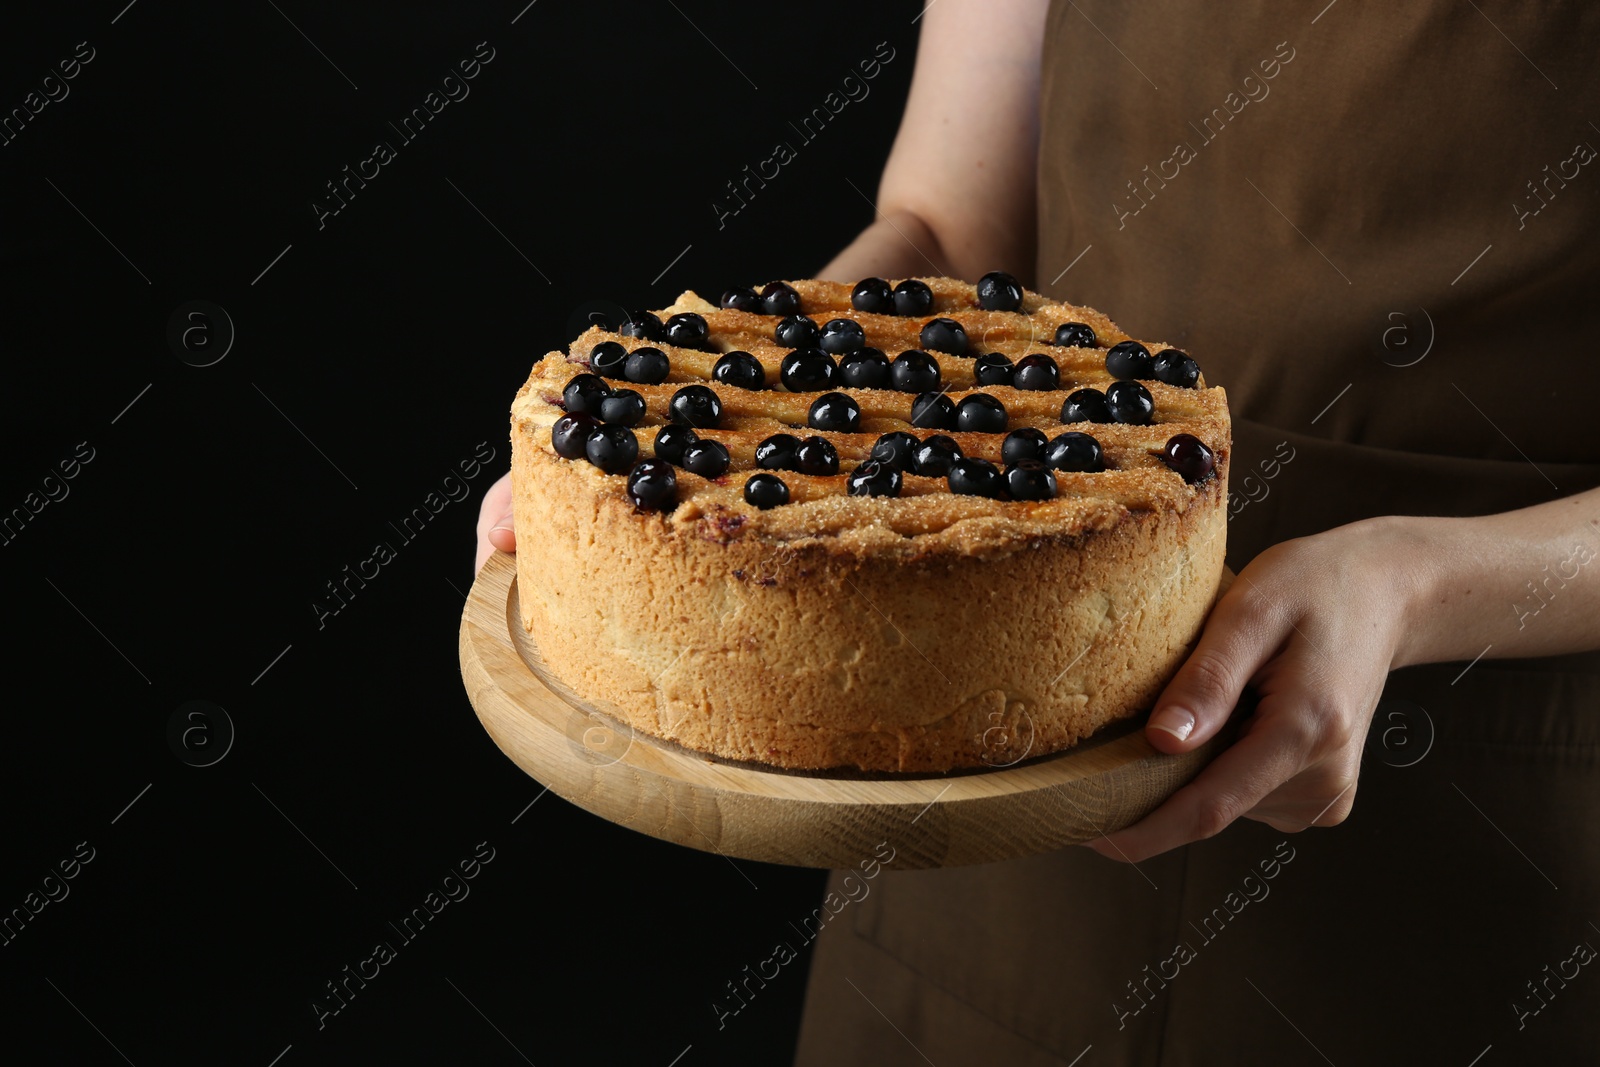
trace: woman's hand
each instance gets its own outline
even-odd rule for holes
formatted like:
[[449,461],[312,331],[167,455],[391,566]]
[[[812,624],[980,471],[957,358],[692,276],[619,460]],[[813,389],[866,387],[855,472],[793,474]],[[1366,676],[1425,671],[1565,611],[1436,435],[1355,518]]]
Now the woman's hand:
[[1164,753],[1189,752],[1221,729],[1248,683],[1261,698],[1236,741],[1195,779],[1139,823],[1087,844],[1109,858],[1133,862],[1218,833],[1241,815],[1289,832],[1341,823],[1353,806],[1363,744],[1389,670],[1424,663],[1563,654],[1600,649],[1600,505],[1600,488],[1513,511],[1478,517],[1386,517],[1370,519],[1274,546],[1247,566],[1212,612],[1195,650],[1158,700],[1145,734]]
[[1105,857],[1133,862],[1218,833],[1241,815],[1289,832],[1340,823],[1352,809],[1365,737],[1388,672],[1405,659],[1419,596],[1425,540],[1406,519],[1368,520],[1274,546],[1251,562],[1215,606],[1196,648],[1158,700],[1145,734],[1155,747],[1170,754],[1190,751],[1212,737],[1227,721],[1247,684],[1260,696],[1256,712],[1243,722],[1238,739],[1197,777],[1139,823],[1088,844]]
[[488,489],[481,504],[477,527],[477,547],[475,563],[475,575],[480,569],[496,549],[509,553],[515,551],[515,537],[513,529],[510,476],[508,471]]

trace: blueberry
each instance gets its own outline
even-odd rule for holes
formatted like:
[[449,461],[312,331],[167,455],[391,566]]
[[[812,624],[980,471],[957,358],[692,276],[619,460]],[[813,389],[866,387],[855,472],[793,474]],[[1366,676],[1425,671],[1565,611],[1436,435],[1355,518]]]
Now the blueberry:
[[621,425],[604,425],[594,429],[587,437],[585,443],[585,454],[589,462],[610,474],[622,473],[632,467],[637,458],[638,452],[637,440],[632,430]]
[[634,465],[630,472],[627,485],[628,495],[637,508],[647,510],[670,510],[676,502],[677,481],[675,470],[667,463],[647,460]]
[[811,392],[825,390],[833,385],[837,372],[837,367],[833,357],[816,348],[805,348],[790,353],[784,357],[780,365],[780,377],[784,386],[792,392]]
[[894,314],[894,294],[886,280],[880,278],[870,277],[858,282],[852,291],[851,298],[852,307],[859,312],[877,314]]
[[1061,411],[1060,421],[1064,423],[1084,422],[1109,423],[1113,420],[1105,395],[1098,390],[1090,388],[1082,388],[1072,393],[1066,398]]
[[584,373],[576,376],[569,381],[563,391],[562,402],[567,413],[581,413],[598,414],[600,402],[612,392],[603,379],[594,374]]
[[954,462],[964,456],[960,447],[954,439],[942,434],[936,434],[929,437],[916,447],[913,453],[913,468],[915,473],[922,476],[943,477],[948,474]]
[[854,320],[846,318],[835,318],[824,324],[821,330],[819,346],[828,353],[838,355],[859,350],[865,346],[865,335],[862,326]]
[[1018,389],[1036,391],[1048,391],[1060,388],[1060,370],[1055,360],[1047,354],[1037,353],[1025,356],[1017,363],[1014,371],[1012,384]]
[[917,350],[908,350],[895,357],[891,366],[891,380],[894,389],[905,392],[919,393],[937,389],[940,383],[940,368],[938,362],[928,353]]
[[722,406],[717,394],[705,385],[690,385],[678,390],[672,397],[669,404],[671,421],[681,423],[700,428],[715,427],[719,422]]
[[780,432],[765,439],[756,447],[755,458],[757,466],[766,470],[791,470],[795,468],[799,448],[801,443],[799,439],[793,435]]
[[1043,461],[1049,441],[1043,432],[1034,428],[1020,428],[1007,434],[1002,445],[1002,461],[1007,465],[1013,465],[1024,460]]
[[774,281],[767,284],[760,292],[763,313],[770,315],[786,316],[799,313],[801,309],[801,300],[799,294],[792,286],[780,281]]
[[1179,474],[1190,484],[1202,482],[1211,476],[1215,469],[1215,458],[1211,449],[1193,435],[1181,433],[1170,438],[1160,454],[1161,462]]
[[1120,379],[1149,379],[1153,377],[1154,361],[1148,349],[1142,344],[1136,341],[1125,341],[1112,346],[1107,352],[1105,359],[1106,370],[1114,377]]
[[913,279],[900,282],[893,290],[894,313],[901,316],[919,317],[929,313],[933,310],[934,298],[931,288],[924,283]]
[[629,355],[624,365],[624,376],[630,383],[658,385],[667,379],[670,369],[670,362],[665,353],[656,348],[647,346],[635,349]]
[[1156,379],[1166,384],[1182,388],[1195,388],[1199,378],[1200,370],[1195,360],[1179,350],[1168,349],[1156,354],[1154,366],[1154,375]]
[[567,413],[557,419],[552,429],[552,445],[557,454],[566,459],[577,459],[585,456],[585,445],[588,435],[601,426],[600,420],[593,415],[585,412]]
[[672,423],[664,426],[658,431],[653,444],[653,453],[656,459],[675,464],[681,464],[686,448],[699,440],[698,436],[692,428],[680,424]]
[[887,356],[877,348],[864,347],[841,357],[838,366],[840,383],[849,388],[889,389],[892,381],[891,365]]
[[774,331],[774,338],[778,344],[794,349],[818,347],[820,332],[815,322],[807,316],[797,314],[786,317],[777,324]]
[[709,337],[709,328],[705,319],[700,315],[692,312],[675,314],[668,319],[665,324],[666,341],[679,347],[692,348],[703,348],[707,345]]
[[747,390],[761,390],[765,383],[765,372],[762,363],[746,351],[733,351],[721,356],[714,365],[712,371],[712,378],[719,383]]
[[618,332],[625,336],[654,341],[661,341],[665,339],[665,329],[660,319],[652,312],[637,310],[630,314],[629,319],[620,326]]
[[811,475],[828,476],[837,474],[839,467],[839,459],[835,447],[827,440],[818,436],[812,436],[801,441],[796,454],[795,469],[800,473]]
[[1132,424],[1149,424],[1154,408],[1153,398],[1145,386],[1135,381],[1119,381],[1111,384],[1106,390],[1106,400],[1110,412],[1116,422]]
[[922,429],[949,430],[955,429],[955,406],[948,396],[931,391],[919,394],[913,401],[911,409],[910,422],[914,427]]
[[1002,401],[985,393],[973,393],[963,398],[956,406],[956,423],[958,432],[1000,433],[1005,431],[1009,419]]
[[741,286],[727,289],[722,295],[720,302],[721,308],[753,313],[760,313],[762,309],[761,299],[754,288]]
[[1020,308],[1024,293],[1023,287],[1015,277],[1008,273],[1000,271],[993,271],[980,278],[976,288],[977,301],[980,308],[991,311],[1015,311]]
[[1023,460],[1008,467],[1004,475],[1007,491],[1013,500],[1049,500],[1057,496],[1057,483],[1054,473],[1044,464],[1036,460]]
[[1003,495],[1006,483],[1001,471],[988,461],[971,457],[963,457],[955,460],[950,466],[947,477],[950,492],[960,495],[971,495],[997,498]]
[[964,328],[954,319],[942,317],[933,319],[924,325],[919,336],[919,342],[922,348],[957,355],[965,355],[968,343]]
[[767,473],[758,473],[750,477],[745,484],[743,495],[746,503],[763,510],[787,504],[791,496],[788,487],[784,481],[775,475]]
[[903,431],[894,431],[882,435],[874,445],[869,456],[872,460],[902,472],[912,469],[914,452],[920,443],[916,437]]
[[1000,352],[992,352],[977,357],[974,363],[974,373],[978,385],[1013,385],[1014,368],[1011,360]]
[[1091,348],[1098,346],[1098,339],[1093,329],[1085,323],[1069,322],[1059,326],[1054,334],[1053,344],[1058,346]]
[[1102,448],[1097,440],[1089,434],[1074,431],[1061,434],[1050,442],[1043,459],[1050,468],[1063,471],[1093,473],[1104,469]]
[[708,479],[717,478],[727,471],[730,463],[729,450],[722,443],[712,440],[698,440],[684,448],[680,465],[686,470]]
[[628,355],[627,351],[620,343],[613,341],[602,341],[594,346],[590,353],[589,364],[591,371],[606,378],[619,379],[624,378],[624,369]]
[[599,414],[602,421],[607,424],[632,427],[637,424],[646,414],[646,405],[644,399],[637,391],[629,389],[620,389],[601,401]]
[[859,431],[861,414],[858,403],[846,393],[829,391],[812,402],[808,412],[808,426],[814,430],[854,433]]
[[870,459],[859,465],[847,478],[847,492],[849,496],[891,497],[899,495],[902,485],[902,476],[900,471],[892,466],[878,461]]

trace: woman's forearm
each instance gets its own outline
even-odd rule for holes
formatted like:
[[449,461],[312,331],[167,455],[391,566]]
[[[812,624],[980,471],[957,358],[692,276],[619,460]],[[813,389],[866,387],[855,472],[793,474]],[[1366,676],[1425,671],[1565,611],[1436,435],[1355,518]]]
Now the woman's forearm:
[[[1600,488],[1543,504],[1495,515],[1468,518],[1404,517],[1387,519],[1408,547],[1403,565],[1410,626],[1397,652],[1395,665],[1472,659],[1482,654],[1490,658],[1545,656],[1600,649]],[[1377,589],[1364,591],[1365,595],[1390,595]]]
[[868,276],[891,278],[944,275],[975,281],[987,271],[1006,270],[1031,285],[1036,241],[1036,182],[1041,41],[1048,8],[1047,0],[934,0],[923,9],[916,62],[906,107],[874,201],[874,221],[819,273],[822,278],[852,282]]

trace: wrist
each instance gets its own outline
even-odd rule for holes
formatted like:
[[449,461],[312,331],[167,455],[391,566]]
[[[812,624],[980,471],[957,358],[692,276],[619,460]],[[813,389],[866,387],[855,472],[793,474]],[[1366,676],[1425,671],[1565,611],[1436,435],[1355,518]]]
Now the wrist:
[[1438,658],[1438,634],[1442,563],[1445,556],[1436,519],[1410,516],[1382,516],[1359,521],[1342,528],[1338,531],[1353,540],[1350,555],[1370,562],[1357,588],[1351,590],[1351,595],[1381,597],[1388,603],[1390,670],[1428,662]]
[[[1385,534],[1385,548],[1390,578],[1389,587],[1398,600],[1397,629],[1391,669],[1455,659],[1461,655],[1450,624],[1465,576],[1458,573],[1464,555],[1458,550],[1461,520],[1421,516],[1388,516],[1369,521],[1379,525]],[[1471,581],[1464,582],[1470,596]]]
[[892,207],[885,211],[880,208],[877,218],[816,274],[817,278],[852,283],[864,277],[903,278],[951,274],[943,248],[937,234],[921,216],[908,208]]

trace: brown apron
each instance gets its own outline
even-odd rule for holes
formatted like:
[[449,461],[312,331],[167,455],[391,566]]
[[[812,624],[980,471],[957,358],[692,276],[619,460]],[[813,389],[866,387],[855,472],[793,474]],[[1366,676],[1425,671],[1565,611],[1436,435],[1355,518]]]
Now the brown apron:
[[[1228,562],[1237,570],[1268,545],[1376,514],[1492,514],[1600,485],[1600,202],[1599,6],[1570,3],[1430,3],[1188,6],[1080,1],[1052,5],[1044,39],[1038,288],[1106,311],[1132,334],[1185,347],[1228,393],[1236,420]],[[1600,654],[1425,666],[1392,673],[1376,718],[1353,814],[1342,826],[1289,836],[1244,819],[1219,836],[1129,868],[1077,847],[1020,861],[928,872],[886,871],[817,938],[798,1064],[1227,1065],[1595,1062],[1600,1013],[1600,769]]]

